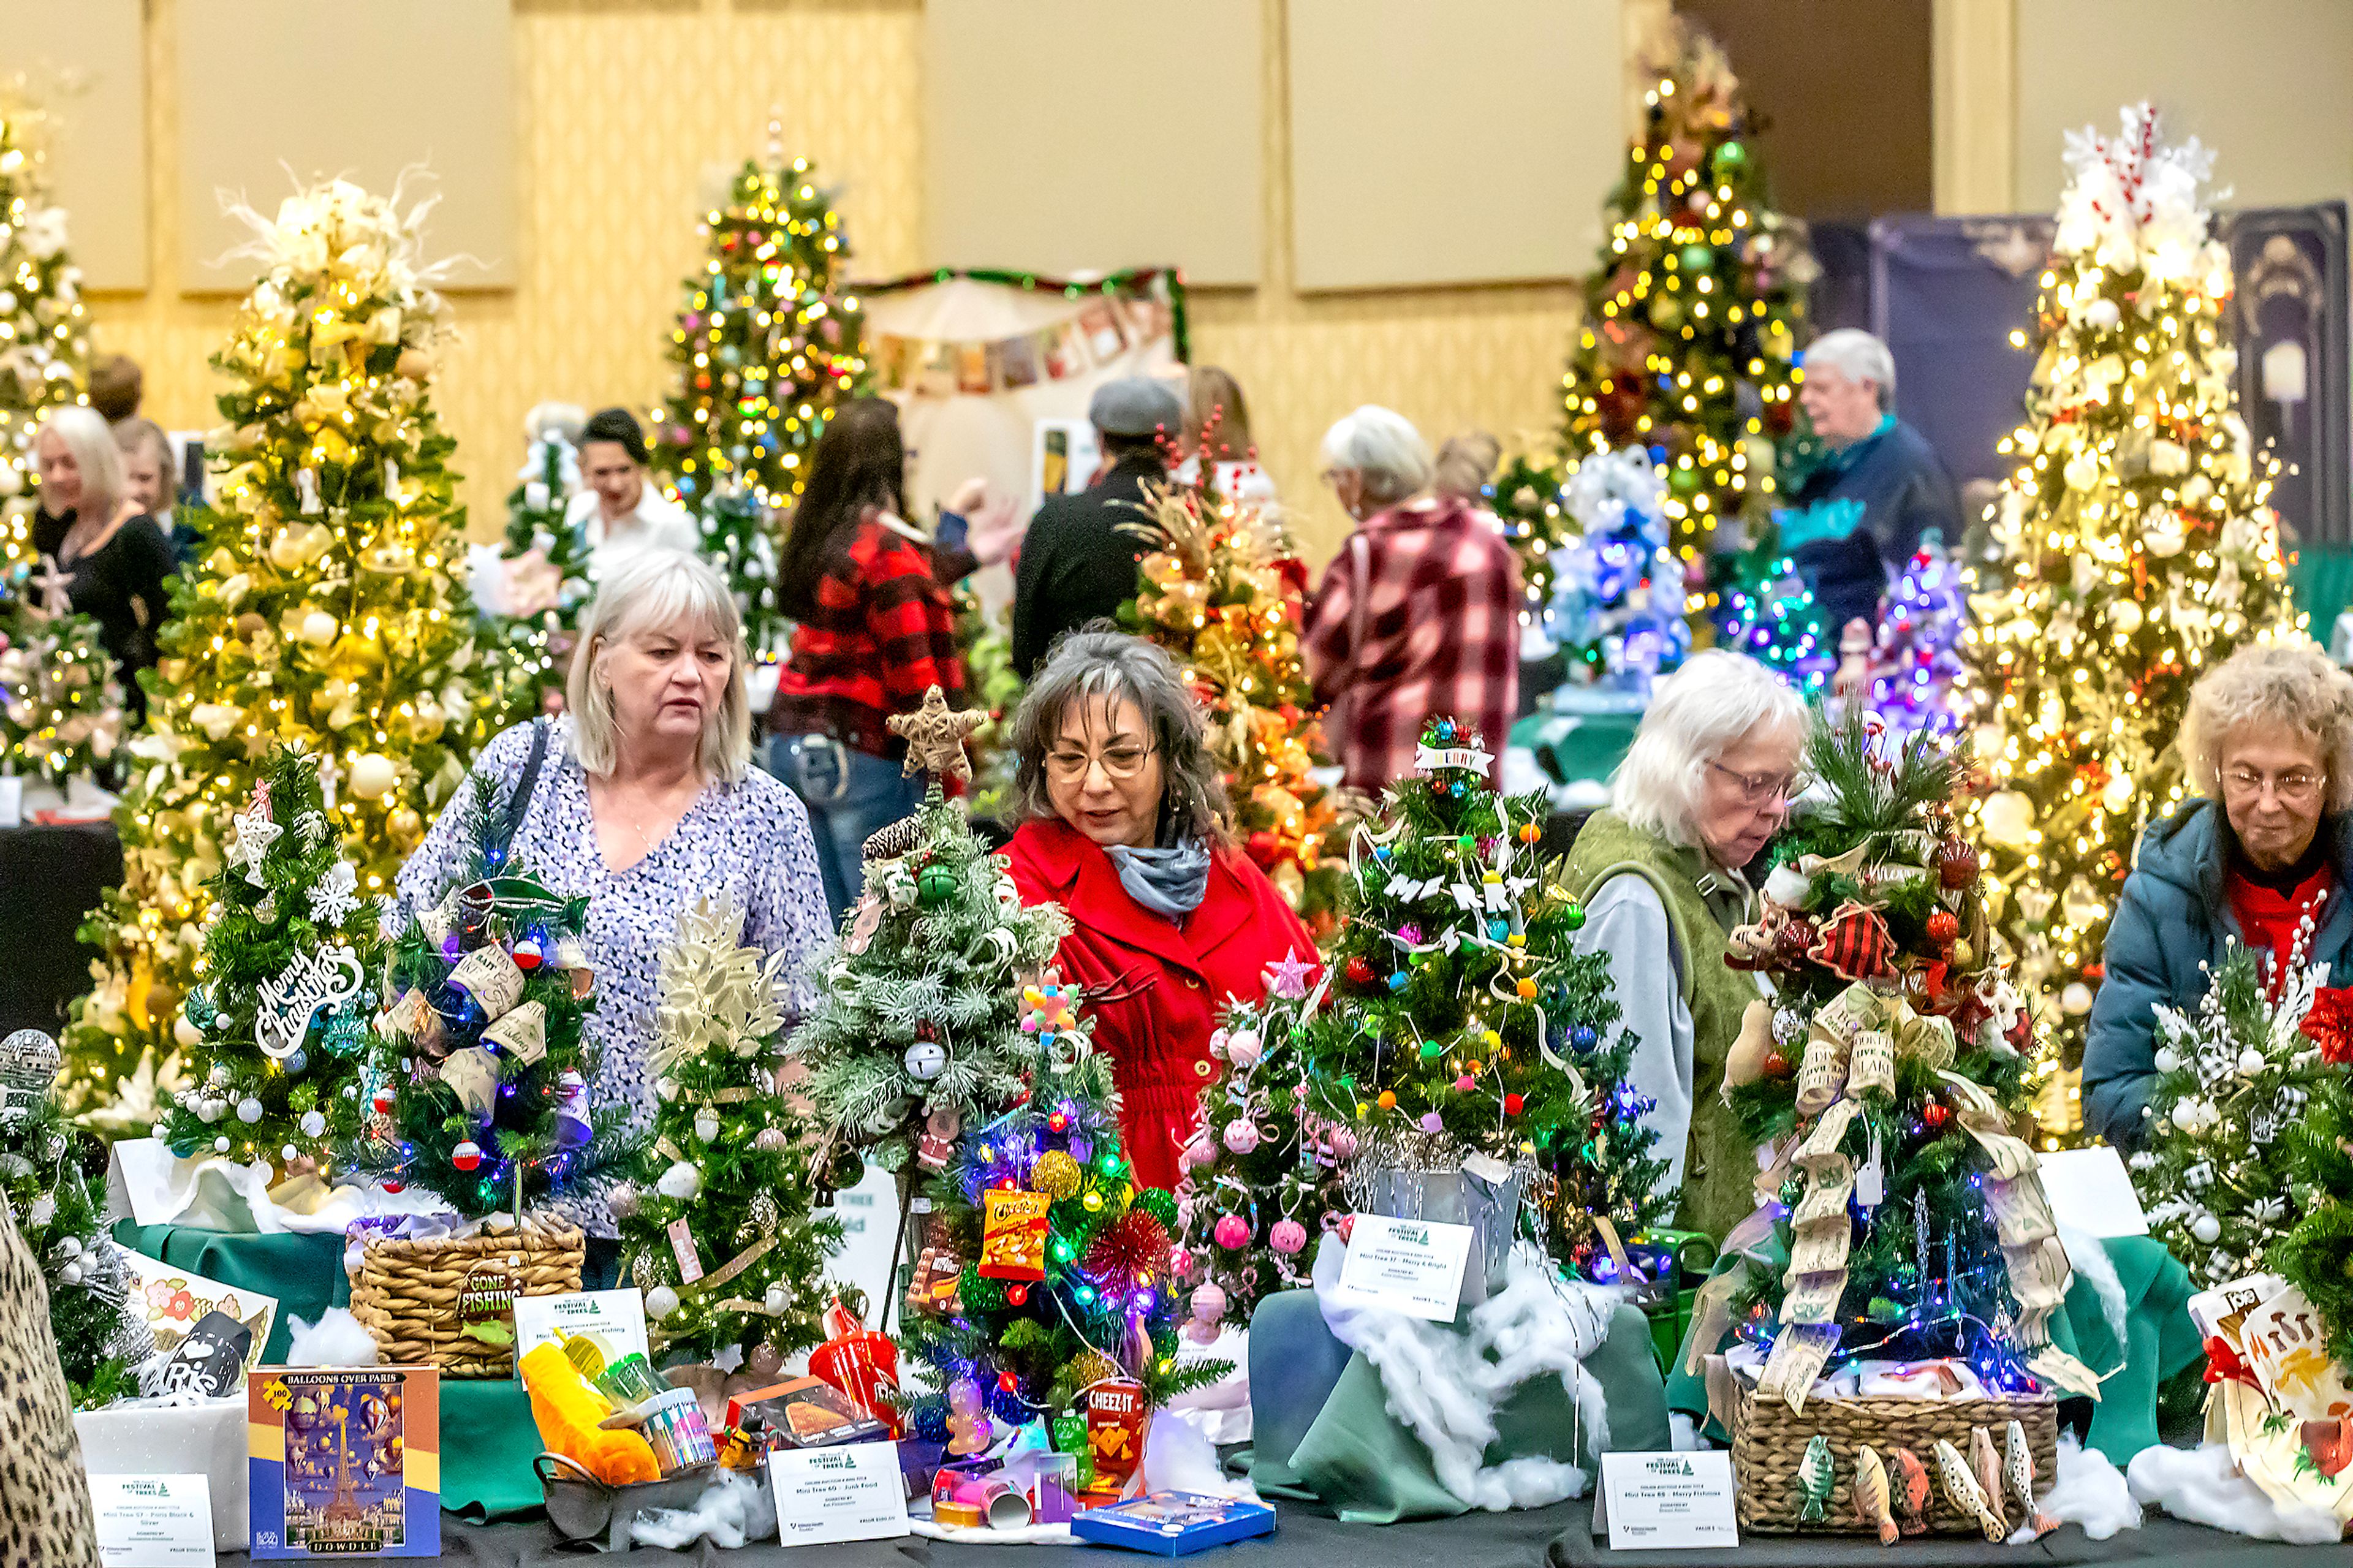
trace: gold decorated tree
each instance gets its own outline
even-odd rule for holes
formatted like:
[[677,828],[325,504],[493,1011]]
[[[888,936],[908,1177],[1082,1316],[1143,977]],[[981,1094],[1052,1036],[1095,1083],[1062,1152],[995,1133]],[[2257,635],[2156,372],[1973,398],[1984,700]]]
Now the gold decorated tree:
[[2204,190],[2211,156],[2196,143],[2163,144],[2153,109],[2127,108],[2119,137],[2071,133],[2053,254],[2041,281],[2032,336],[2039,351],[2021,425],[2002,446],[2017,465],[2000,494],[1995,528],[2002,559],[1980,574],[1965,647],[1981,704],[1977,753],[1991,776],[1978,824],[1997,886],[1995,918],[2017,957],[2016,976],[2038,1015],[2044,1056],[2034,1067],[2038,1117],[2055,1138],[2082,1125],[2075,1079],[2109,921],[2142,828],[2182,803],[2187,791],[2176,741],[2194,681],[2245,641],[2295,628],[2268,479],[2235,404],[2229,253],[2211,237]]
[[21,582],[32,568],[30,532],[36,468],[33,437],[42,413],[51,407],[82,402],[89,352],[86,314],[79,297],[79,272],[68,253],[67,214],[49,198],[46,167],[48,118],[21,78],[0,85],[0,579]]
[[290,743],[318,759],[326,819],[343,845],[362,898],[383,894],[480,742],[471,608],[452,571],[462,562],[462,518],[446,461],[451,447],[427,395],[444,308],[417,235],[425,206],[408,208],[339,180],[288,197],[273,220],[242,208],[263,273],[237,309],[233,336],[211,362],[229,384],[216,400],[226,423],[210,435],[217,503],[192,513],[202,542],[195,565],[174,580],[160,667],[142,678],[152,698],[117,816],[125,878],[81,930],[102,954],[67,1034],[68,1094],[88,1110],[132,1087],[143,1110],[153,1069],[200,1035],[181,1015],[181,1001],[205,972],[199,937],[236,818],[275,747]]

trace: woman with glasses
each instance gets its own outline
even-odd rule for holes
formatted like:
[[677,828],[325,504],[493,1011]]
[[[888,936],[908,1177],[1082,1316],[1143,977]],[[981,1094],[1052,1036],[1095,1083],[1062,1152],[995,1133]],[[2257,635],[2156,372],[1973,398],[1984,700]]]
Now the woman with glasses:
[[1561,878],[1588,910],[1577,947],[1609,958],[1622,1026],[1635,1042],[1628,1080],[1652,1106],[1643,1118],[1660,1135],[1652,1152],[1669,1163],[1661,1192],[1681,1192],[1675,1224],[1721,1237],[1753,1209],[1754,1158],[1721,1095],[1724,1067],[1748,1004],[1763,994],[1757,976],[1725,965],[1726,935],[1755,916],[1755,897],[1742,873],[1782,825],[1789,801],[1803,788],[1799,769],[1809,721],[1804,703],[1767,668],[1741,654],[1712,649],[1696,655],[1660,685],[1613,782],[1611,807],[1595,814],[1578,835]]
[[1037,675],[1012,721],[1011,739],[1019,759],[1013,808],[1024,819],[1008,847],[1011,873],[1024,903],[1060,902],[1074,926],[1057,955],[1062,979],[1085,988],[1096,1047],[1112,1057],[1124,1142],[1139,1184],[1173,1189],[1181,1178],[1176,1152],[1196,1129],[1200,1097],[1218,1073],[1208,1045],[1219,1010],[1231,999],[1261,1000],[1269,966],[1290,959],[1313,969],[1314,940],[1266,877],[1231,841],[1223,777],[1207,750],[1202,715],[1169,654],[1153,644],[1114,632],[1082,630],[1061,638]]
[[2083,1112],[2090,1129],[2123,1149],[2139,1146],[2156,1076],[2153,1004],[2189,1012],[2204,994],[2232,939],[2256,951],[2276,997],[2301,928],[2310,921],[2304,959],[2328,964],[2335,978],[2353,973],[2353,836],[2346,832],[2346,814],[2353,805],[2353,679],[2309,642],[2248,645],[2200,679],[2192,690],[2179,739],[2187,783],[2203,795],[2148,826],[2106,934],[2103,980],[2092,1011],[2084,1062]]

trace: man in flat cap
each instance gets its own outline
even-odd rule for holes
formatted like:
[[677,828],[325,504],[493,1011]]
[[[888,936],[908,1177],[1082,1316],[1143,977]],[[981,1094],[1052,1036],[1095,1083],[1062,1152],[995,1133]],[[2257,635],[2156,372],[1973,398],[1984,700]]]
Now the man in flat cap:
[[1048,497],[1032,519],[1021,547],[1013,610],[1012,657],[1016,671],[1028,680],[1058,636],[1096,618],[1113,616],[1123,602],[1134,596],[1144,542],[1122,527],[1147,519],[1143,486],[1166,479],[1166,452],[1162,440],[1177,435],[1184,416],[1178,395],[1165,382],[1143,377],[1111,381],[1094,392],[1088,412],[1107,467],[1094,484],[1082,492]]

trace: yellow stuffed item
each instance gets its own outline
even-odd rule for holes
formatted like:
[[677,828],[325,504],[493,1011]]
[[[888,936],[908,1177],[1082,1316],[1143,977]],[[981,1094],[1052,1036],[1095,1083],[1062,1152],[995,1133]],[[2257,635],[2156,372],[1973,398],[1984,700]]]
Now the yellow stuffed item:
[[604,1484],[617,1486],[656,1480],[660,1473],[649,1443],[636,1429],[604,1429],[598,1424],[613,1412],[610,1405],[579,1373],[556,1342],[543,1341],[522,1357],[520,1368],[536,1426],[548,1449],[575,1460]]

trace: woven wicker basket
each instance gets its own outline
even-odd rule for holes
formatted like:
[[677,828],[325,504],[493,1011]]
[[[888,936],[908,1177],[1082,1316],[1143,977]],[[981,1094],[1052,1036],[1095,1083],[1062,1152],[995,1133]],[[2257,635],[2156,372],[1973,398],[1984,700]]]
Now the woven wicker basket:
[[[2055,1478],[2057,1404],[2052,1395],[1933,1402],[1890,1397],[1809,1398],[1800,1415],[1778,1400],[1760,1400],[1746,1379],[1735,1376],[1732,1453],[1737,1481],[1736,1516],[1742,1530],[1758,1533],[1865,1532],[1852,1502],[1852,1463],[1857,1450],[1867,1444],[1878,1452],[1896,1484],[1892,1452],[1908,1447],[1928,1468],[1930,1482],[1929,1530],[1936,1533],[1980,1533],[1977,1521],[1954,1508],[1937,1480],[1934,1444],[1942,1437],[1967,1458],[1973,1426],[1988,1427],[1998,1450],[2004,1447],[2008,1421],[2023,1424],[2039,1486],[2047,1489]],[[1810,1440],[1817,1434],[1828,1435],[1837,1478],[1822,1521],[1801,1522],[1799,1471]],[[2005,1496],[1999,1504],[2015,1526],[2016,1503]]]
[[576,1226],[532,1216],[520,1226],[454,1238],[422,1240],[368,1238],[350,1303],[353,1317],[373,1335],[387,1363],[432,1365],[454,1378],[503,1378],[512,1375],[513,1362],[512,1313],[505,1314],[507,1344],[491,1343],[466,1331],[475,1324],[466,1308],[470,1289],[476,1300],[503,1291],[514,1296],[569,1293],[580,1290],[585,1253],[584,1233]]

